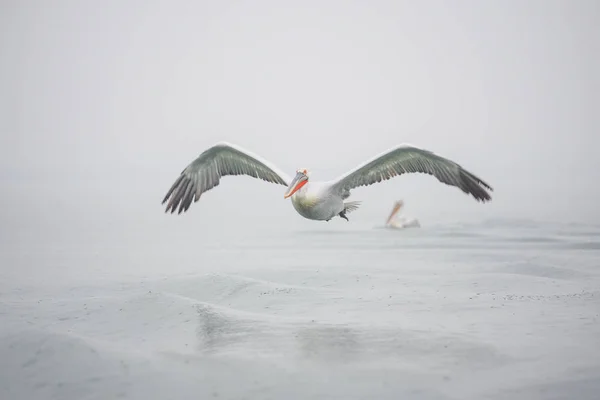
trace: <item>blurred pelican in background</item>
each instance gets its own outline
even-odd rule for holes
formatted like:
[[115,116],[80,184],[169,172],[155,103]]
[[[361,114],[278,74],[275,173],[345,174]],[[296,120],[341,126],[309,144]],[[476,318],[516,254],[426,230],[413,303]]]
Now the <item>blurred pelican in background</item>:
[[386,222],[386,228],[395,229],[400,229],[416,227],[420,227],[419,221],[415,218],[410,218],[398,217],[398,213],[404,204],[402,200],[398,200],[400,201],[396,201],[388,218]]

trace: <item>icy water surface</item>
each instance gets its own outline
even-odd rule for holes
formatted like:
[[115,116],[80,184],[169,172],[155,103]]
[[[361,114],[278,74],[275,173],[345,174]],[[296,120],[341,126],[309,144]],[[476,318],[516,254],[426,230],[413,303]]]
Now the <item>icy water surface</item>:
[[227,242],[224,235],[197,242],[125,243],[91,247],[17,246],[2,254],[2,281],[0,285],[0,399],[7,399],[375,399],[597,399],[600,388],[600,227],[491,221],[482,224],[437,226],[400,231],[340,224],[308,230],[288,229],[239,232]]

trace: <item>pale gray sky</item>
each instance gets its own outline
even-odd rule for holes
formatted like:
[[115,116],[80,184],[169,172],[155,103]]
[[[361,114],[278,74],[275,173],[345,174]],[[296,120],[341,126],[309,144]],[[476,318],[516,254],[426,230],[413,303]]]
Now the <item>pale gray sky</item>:
[[[392,146],[406,141],[449,157],[494,186],[493,202],[483,205],[426,175],[405,176],[354,191],[352,198],[366,202],[353,219],[380,222],[398,197],[406,200],[406,213],[429,222],[454,219],[523,218],[600,222],[598,182],[600,34],[600,4],[596,1],[195,1],[2,1],[0,16],[0,178],[3,189],[0,217],[4,230],[31,225],[58,229],[70,218],[85,224],[110,224],[115,229],[126,221],[160,225],[182,217],[165,216],[160,201],[181,170],[209,145],[224,139],[252,150],[292,173],[298,167],[310,168],[313,179],[329,179]],[[285,188],[244,177],[224,178],[223,183],[190,208],[186,227],[248,213],[247,202],[255,207],[257,216],[273,214],[278,224],[316,224],[301,219],[282,195]]]

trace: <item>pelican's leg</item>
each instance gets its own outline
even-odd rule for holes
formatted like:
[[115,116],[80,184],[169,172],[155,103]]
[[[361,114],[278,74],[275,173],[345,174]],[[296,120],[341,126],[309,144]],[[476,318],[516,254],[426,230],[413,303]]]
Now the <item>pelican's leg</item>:
[[338,214],[341,218],[342,218],[346,219],[349,223],[349,220],[346,215],[346,209],[345,209]]

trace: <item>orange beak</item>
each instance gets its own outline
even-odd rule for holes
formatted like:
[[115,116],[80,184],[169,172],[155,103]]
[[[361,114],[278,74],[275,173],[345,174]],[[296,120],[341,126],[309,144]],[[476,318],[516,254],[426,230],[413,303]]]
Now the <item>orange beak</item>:
[[288,189],[284,195],[285,200],[286,199],[290,197],[297,191],[305,185],[308,181],[308,177],[304,174],[299,172],[293,180],[291,184],[289,185]]
[[389,224],[393,218],[401,208],[402,204],[401,202],[396,202],[394,205],[393,209],[386,222],[386,224]]

